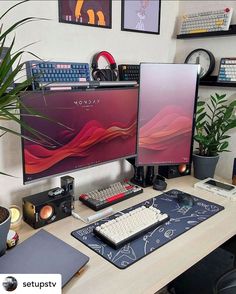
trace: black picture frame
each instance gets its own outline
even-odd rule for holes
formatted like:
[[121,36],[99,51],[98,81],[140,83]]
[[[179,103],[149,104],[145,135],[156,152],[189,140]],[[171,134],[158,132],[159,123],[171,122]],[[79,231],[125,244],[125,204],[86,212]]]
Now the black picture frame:
[[[112,29],[112,0],[58,0],[59,18],[59,22],[71,24],[83,25],[86,26],[103,28]],[[76,15],[77,12],[77,17]]]
[[121,7],[121,31],[128,31],[141,33],[156,34],[160,34],[160,27],[161,5],[161,0],[148,0],[144,1],[140,0],[122,0]]

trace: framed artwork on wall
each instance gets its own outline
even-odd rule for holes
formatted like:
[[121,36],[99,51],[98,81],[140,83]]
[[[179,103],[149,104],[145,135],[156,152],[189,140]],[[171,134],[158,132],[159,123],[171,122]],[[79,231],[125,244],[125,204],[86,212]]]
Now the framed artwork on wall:
[[58,0],[59,10],[59,22],[61,22],[82,25],[105,28],[112,28],[112,15],[111,17],[112,10],[112,0]]
[[160,34],[160,18],[161,4],[161,0],[122,0],[121,30],[126,31],[130,31],[143,33],[156,34]]

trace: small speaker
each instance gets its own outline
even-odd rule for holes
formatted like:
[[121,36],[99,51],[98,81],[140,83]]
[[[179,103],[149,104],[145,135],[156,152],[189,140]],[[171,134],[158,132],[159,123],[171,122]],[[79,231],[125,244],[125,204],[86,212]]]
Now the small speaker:
[[65,192],[71,194],[73,197],[74,193],[74,178],[69,176],[64,176],[60,178],[61,182],[61,188],[63,188]]
[[158,173],[168,179],[184,176],[186,175],[190,175],[191,171],[191,166],[189,163],[187,164],[174,165],[166,166],[159,166],[158,171]]
[[69,193],[64,192],[60,194],[53,197],[48,195],[48,193],[53,190],[50,190],[29,196],[23,198],[23,220],[27,223],[32,227],[36,229],[42,227],[46,225],[64,218],[71,215],[72,208],[73,196]]

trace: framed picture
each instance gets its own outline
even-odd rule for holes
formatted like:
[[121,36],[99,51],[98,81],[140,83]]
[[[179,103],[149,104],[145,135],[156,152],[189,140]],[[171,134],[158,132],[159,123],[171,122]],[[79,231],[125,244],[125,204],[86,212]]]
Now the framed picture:
[[160,20],[161,0],[122,0],[122,7],[121,26],[121,30],[125,31],[142,32],[140,33],[160,34]]
[[82,25],[105,28],[112,28],[112,18],[111,14],[112,4],[112,0],[58,0],[59,8],[59,22],[61,22]]

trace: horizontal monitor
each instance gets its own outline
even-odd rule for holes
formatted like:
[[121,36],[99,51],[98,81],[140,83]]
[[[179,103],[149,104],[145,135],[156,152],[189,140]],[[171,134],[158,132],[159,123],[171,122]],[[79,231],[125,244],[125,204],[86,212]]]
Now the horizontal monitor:
[[[37,131],[38,136],[32,138],[32,134],[24,129],[21,130],[24,137],[22,141],[23,165],[23,179],[25,183],[74,171],[79,169],[93,166],[99,164],[124,158],[128,158],[136,155],[137,137],[138,90],[138,88],[132,87],[125,87],[123,88],[114,88],[71,91],[49,91],[43,94],[42,92],[34,92],[28,93],[22,97],[22,102],[24,106],[21,110],[21,120],[32,128]],[[45,119],[36,115],[29,115],[25,108],[33,109],[33,112],[45,116]],[[30,136],[30,140],[24,138]]]
[[198,79],[198,65],[182,64],[155,64],[143,63],[140,67],[140,81],[139,104],[138,134],[137,161],[137,165],[168,165],[173,164],[188,163],[191,159],[193,136],[195,107],[196,103]]

